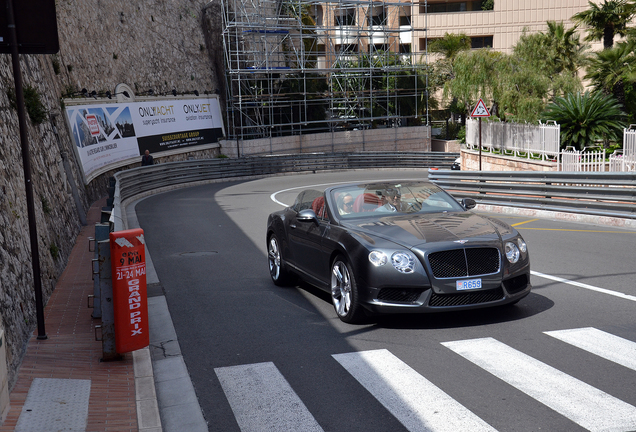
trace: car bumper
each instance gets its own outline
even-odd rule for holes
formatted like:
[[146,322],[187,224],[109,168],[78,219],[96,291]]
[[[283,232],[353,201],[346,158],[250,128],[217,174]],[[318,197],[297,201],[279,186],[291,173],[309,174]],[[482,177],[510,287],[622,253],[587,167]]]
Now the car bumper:
[[437,293],[430,287],[426,287],[374,288],[369,289],[367,298],[362,303],[365,308],[374,313],[386,314],[409,313],[429,313],[466,310],[499,306],[517,302],[529,294],[531,290],[530,276],[529,272],[518,274],[501,282],[498,287],[455,293]]

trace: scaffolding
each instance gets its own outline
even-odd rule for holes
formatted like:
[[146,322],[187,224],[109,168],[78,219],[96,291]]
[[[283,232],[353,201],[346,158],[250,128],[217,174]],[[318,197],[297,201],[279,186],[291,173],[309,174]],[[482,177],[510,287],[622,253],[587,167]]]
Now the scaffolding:
[[245,0],[222,0],[224,58],[226,71],[226,94],[229,139],[241,140],[344,130],[407,126],[427,124],[427,61],[414,37],[416,30],[420,35],[426,29],[413,29],[412,14],[420,4],[412,1],[378,2],[368,1]]

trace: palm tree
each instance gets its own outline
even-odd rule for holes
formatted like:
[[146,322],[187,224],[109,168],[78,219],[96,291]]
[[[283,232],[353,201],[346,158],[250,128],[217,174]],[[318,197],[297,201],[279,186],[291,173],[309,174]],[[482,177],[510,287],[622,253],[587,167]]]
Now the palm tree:
[[602,139],[606,145],[612,141],[619,141],[622,136],[622,131],[625,126],[623,121],[626,117],[619,104],[614,97],[598,92],[593,93],[585,92],[586,93],[569,94],[564,97],[558,97],[555,102],[549,105],[543,115],[544,119],[555,120],[561,127],[561,147],[572,146],[580,150]]
[[[455,60],[460,53],[470,51],[471,47],[471,41],[470,37],[463,33],[458,34],[450,33],[445,33],[443,38],[432,41],[429,48],[430,52],[442,55],[444,57],[436,61],[435,68],[436,85],[445,86],[448,81],[455,78],[454,67]],[[456,110],[461,105],[457,104],[457,99],[453,98],[449,107],[451,112],[451,117],[455,123],[455,114],[465,114],[466,109]],[[462,116],[462,123],[465,123],[465,116]]]
[[586,41],[593,41],[602,40],[604,49],[612,48],[615,35],[626,36],[628,33],[627,25],[636,13],[636,5],[633,0],[604,0],[602,4],[598,5],[588,0],[589,9],[583,11],[576,14],[572,18],[573,21],[583,24],[589,27],[589,32]]
[[458,53],[462,51],[466,51],[471,49],[471,41],[470,37],[463,33],[458,34],[450,33],[445,33],[443,38],[432,41],[429,48],[430,52],[440,54],[452,64]]
[[584,78],[590,80],[595,91],[600,91],[606,94],[613,95],[622,106],[625,107],[625,83],[636,83],[636,56],[633,51],[636,47],[636,42],[631,41],[627,42],[618,43],[616,47],[595,53],[588,61],[587,73]]
[[564,71],[568,71],[572,74],[576,74],[587,47],[580,42],[578,34],[576,33],[577,27],[566,30],[563,22],[557,23],[554,21],[547,21],[548,31],[544,37],[544,42],[550,49],[552,58],[550,60],[553,62],[556,73],[560,73]]

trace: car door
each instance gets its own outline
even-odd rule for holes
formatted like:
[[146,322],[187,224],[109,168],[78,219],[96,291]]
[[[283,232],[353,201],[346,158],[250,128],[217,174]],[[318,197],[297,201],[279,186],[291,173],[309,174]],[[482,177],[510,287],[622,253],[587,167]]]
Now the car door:
[[312,202],[311,209],[315,211],[316,215],[316,219],[306,220],[299,218],[300,212],[295,214],[289,225],[289,240],[293,255],[293,261],[299,269],[305,273],[313,279],[324,281],[325,276],[321,274],[324,260],[322,246],[322,240],[329,225],[329,220],[327,214],[323,209],[324,204],[320,205],[321,200],[317,196]]

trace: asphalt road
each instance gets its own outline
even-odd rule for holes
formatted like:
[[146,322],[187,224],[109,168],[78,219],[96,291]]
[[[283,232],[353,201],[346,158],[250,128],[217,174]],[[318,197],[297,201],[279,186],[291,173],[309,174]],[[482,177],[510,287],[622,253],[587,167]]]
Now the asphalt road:
[[493,215],[517,227],[527,241],[531,256],[533,292],[514,307],[455,313],[380,318],[376,323],[354,326],[338,321],[328,296],[306,285],[284,289],[272,285],[267,268],[265,234],[267,215],[291,203],[302,187],[381,178],[416,178],[425,176],[424,171],[389,170],[308,174],[197,186],[149,197],[136,205],[137,215],[168,304],[181,349],[210,431],[409,431],[422,430],[448,431],[471,430],[530,431],[636,430],[636,276],[634,250],[636,231],[632,230],[543,219]]

